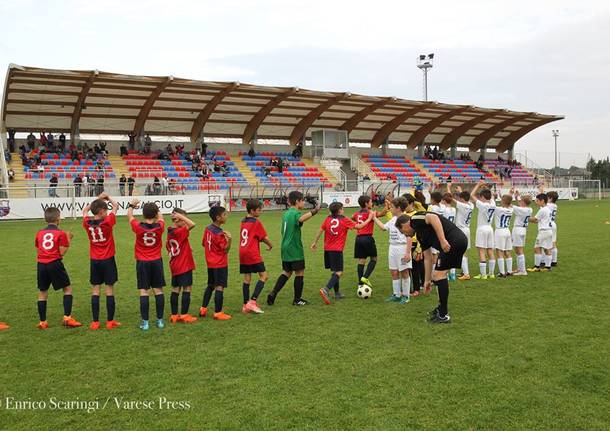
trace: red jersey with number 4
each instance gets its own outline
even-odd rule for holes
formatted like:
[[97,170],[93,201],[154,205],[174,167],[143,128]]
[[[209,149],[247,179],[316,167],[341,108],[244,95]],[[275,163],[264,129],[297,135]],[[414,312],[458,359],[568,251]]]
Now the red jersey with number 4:
[[324,232],[324,251],[343,251],[347,237],[347,233],[349,229],[353,229],[356,225],[356,223],[347,217],[341,216],[328,216],[324,221],[321,227]]
[[211,224],[205,229],[202,241],[202,244],[204,248],[206,261],[208,268],[223,268],[228,266],[228,256],[226,249],[228,243],[223,230],[219,227],[213,224]]
[[67,234],[55,225],[48,225],[46,228],[42,229],[37,233],[34,244],[37,249],[37,262],[42,263],[49,263],[63,258],[58,247],[69,247],[69,239]]
[[116,217],[114,213],[110,213],[103,219],[96,220],[87,216],[83,217],[83,227],[87,233],[90,245],[90,258],[94,260],[102,260],[112,258],[115,254],[115,244],[113,236],[113,228],[116,223]]
[[[361,209],[361,210],[353,214],[352,219],[354,221],[358,224],[365,222],[368,218],[370,214],[370,210],[366,209]],[[371,220],[366,226],[356,232],[358,236],[365,235],[373,235],[374,228],[374,224]]]
[[139,222],[135,219],[131,221],[132,231],[136,234],[135,249],[135,256],[136,260],[145,261],[149,261],[161,259],[162,237],[164,229],[164,223],[162,220],[151,224],[143,222]]
[[260,253],[260,242],[268,236],[262,224],[256,217],[247,217],[242,220],[240,228],[240,243],[239,252],[240,264],[248,265],[252,265],[260,263],[263,261]]
[[170,266],[171,274],[174,276],[186,273],[195,269],[195,264],[189,240],[190,230],[186,227],[169,227],[166,242],[166,248],[170,256]]

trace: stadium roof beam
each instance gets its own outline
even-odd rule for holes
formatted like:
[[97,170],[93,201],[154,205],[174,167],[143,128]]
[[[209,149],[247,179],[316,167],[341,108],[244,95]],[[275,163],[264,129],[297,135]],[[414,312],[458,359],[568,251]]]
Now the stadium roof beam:
[[78,134],[78,129],[79,123],[83,108],[85,107],[84,103],[89,92],[94,83],[96,77],[98,76],[99,72],[96,70],[92,71],[84,86],[83,86],[78,98],[71,118],[70,135],[70,139],[74,139]]
[[190,135],[190,139],[192,143],[195,143],[203,131],[204,127],[210,116],[218,105],[220,104],[225,97],[239,86],[239,82],[233,82],[222,89],[205,105],[193,123]]
[[495,124],[481,133],[473,139],[469,146],[469,151],[477,151],[481,149],[485,144],[499,132],[508,127],[513,125],[518,122],[526,119],[535,113],[522,113]]
[[549,117],[547,118],[540,119],[533,123],[527,126],[521,128],[512,132],[505,137],[500,140],[496,147],[496,152],[501,153],[512,148],[516,141],[531,131],[545,124],[562,119],[564,117]]
[[259,127],[271,112],[275,108],[281,103],[299,91],[297,87],[286,90],[285,92],[278,95],[261,108],[251,119],[246,126],[242,137],[242,141],[245,145],[250,143]]
[[371,147],[374,148],[380,147],[393,132],[409,118],[431,106],[438,104],[435,102],[425,102],[418,106],[416,106],[396,116],[391,120],[383,125],[374,135],[371,142]]
[[413,148],[417,147],[420,143],[424,142],[426,136],[432,132],[435,128],[439,126],[444,122],[473,108],[472,106],[461,106],[459,107],[439,116],[438,117],[423,125],[416,132],[412,133],[409,139],[406,144],[408,148]]
[[493,117],[498,114],[502,113],[504,110],[492,110],[487,112],[473,118],[465,122],[461,125],[455,128],[443,138],[439,145],[439,149],[444,151],[448,149],[452,146],[456,144],[459,138],[465,135],[468,131],[472,129],[476,126]]
[[360,122],[366,118],[366,117],[387,104],[396,100],[394,97],[380,100],[366,107],[359,111],[350,118],[343,123],[339,128],[341,130],[345,130],[349,137],[349,134],[353,129],[357,127]]
[[332,106],[345,99],[351,96],[350,93],[343,93],[338,95],[337,95],[320,104],[309,112],[294,128],[291,133],[289,140],[290,145],[296,145],[306,132],[309,127],[314,123],[319,116]]
[[137,137],[143,134],[146,121],[152,108],[157,100],[161,94],[165,89],[173,80],[173,76],[168,76],[153,90],[142,107],[138,115],[134,124],[133,132]]

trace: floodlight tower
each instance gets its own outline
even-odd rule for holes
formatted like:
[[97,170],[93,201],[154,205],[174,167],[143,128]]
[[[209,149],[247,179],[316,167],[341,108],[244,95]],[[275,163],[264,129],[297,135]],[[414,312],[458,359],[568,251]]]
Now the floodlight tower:
[[559,135],[559,130],[555,129],[552,130],[552,135],[554,138],[554,173],[555,177],[558,177],[558,159],[557,154],[558,156],[557,149],[557,139]]
[[423,100],[428,102],[427,76],[428,72],[433,66],[434,53],[431,53],[427,55],[419,55],[417,61],[417,66],[423,73]]

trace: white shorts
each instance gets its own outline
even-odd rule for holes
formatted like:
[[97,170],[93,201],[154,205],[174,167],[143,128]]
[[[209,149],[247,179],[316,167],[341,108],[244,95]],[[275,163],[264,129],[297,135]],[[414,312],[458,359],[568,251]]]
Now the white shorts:
[[552,225],[552,241],[555,242],[557,241],[557,226],[554,222]]
[[412,268],[412,261],[405,262],[404,257],[407,251],[406,244],[401,246],[397,245],[390,245],[388,253],[388,261],[390,270],[396,270],[401,271]]
[[464,227],[459,229],[464,233],[468,241],[467,249],[470,249],[471,247],[471,232],[469,227]]
[[546,230],[542,230],[538,231],[538,233],[535,244],[535,247],[540,247],[547,250],[551,250],[552,248],[552,231],[549,229],[544,229]]
[[512,233],[512,242],[514,247],[525,247],[526,241],[527,228],[521,227],[514,227]]
[[494,238],[494,243],[496,250],[507,251],[511,251],[513,246],[512,242],[510,230],[506,228],[495,229]]
[[493,229],[489,226],[485,226],[483,227],[477,228],[476,233],[476,237],[475,244],[477,248],[481,248],[492,249],[494,248],[494,234]]

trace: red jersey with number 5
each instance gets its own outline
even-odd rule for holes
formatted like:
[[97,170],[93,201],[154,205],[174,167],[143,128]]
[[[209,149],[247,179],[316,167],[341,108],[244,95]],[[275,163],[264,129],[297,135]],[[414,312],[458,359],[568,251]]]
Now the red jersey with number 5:
[[[364,208],[353,214],[352,219],[358,224],[362,223],[366,221],[370,215],[370,210]],[[357,231],[357,236],[368,235],[373,235],[374,227],[375,223],[371,221],[365,226],[361,229]],[[379,216],[379,213],[376,214]]]
[[110,213],[103,219],[96,220],[87,216],[83,217],[83,227],[87,233],[90,245],[90,258],[94,260],[100,260],[112,258],[115,254],[115,244],[113,236],[113,228],[116,223],[116,217],[114,213]]
[[260,242],[268,236],[262,224],[256,217],[247,217],[242,220],[240,228],[240,243],[239,252],[240,264],[248,265],[252,265],[260,263],[263,261],[260,253]]
[[223,230],[219,227],[213,224],[207,226],[204,232],[202,242],[205,252],[206,261],[208,268],[223,268],[228,266],[228,255],[226,249],[228,243]]
[[70,247],[68,235],[57,226],[55,225],[49,225],[38,232],[35,239],[35,246],[37,249],[37,262],[42,263],[49,263],[63,258],[58,247]]
[[162,239],[164,228],[164,222],[161,220],[152,224],[137,221],[135,219],[130,222],[132,230],[136,235],[135,248],[135,256],[136,260],[145,261],[149,261],[161,259]]
[[349,229],[353,229],[356,225],[356,223],[348,218],[341,215],[342,216],[328,216],[324,221],[321,227],[324,232],[324,251],[343,251],[347,237],[347,233]]
[[189,240],[190,230],[186,227],[169,227],[166,242],[166,248],[170,256],[170,268],[172,276],[174,276],[186,273],[195,269],[195,264]]

